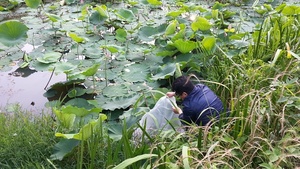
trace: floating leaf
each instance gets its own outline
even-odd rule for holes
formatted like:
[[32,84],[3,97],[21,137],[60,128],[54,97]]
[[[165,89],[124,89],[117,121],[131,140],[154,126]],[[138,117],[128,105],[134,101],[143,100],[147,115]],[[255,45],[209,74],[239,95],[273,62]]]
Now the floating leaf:
[[103,95],[109,97],[120,97],[128,95],[128,86],[127,86],[123,84],[118,84],[120,85],[108,86],[103,89]]
[[91,23],[95,24],[99,24],[104,22],[108,17],[107,11],[107,7],[104,5],[100,5],[102,6],[97,6],[94,8],[92,8],[96,11],[94,12],[93,12],[89,19]]
[[172,11],[166,14],[166,16],[170,16],[174,17],[174,18],[179,16],[180,15],[186,11],[182,10],[178,10],[176,11]]
[[148,3],[152,5],[161,5],[163,3],[161,1],[157,0],[147,0]]
[[79,87],[75,87],[71,89],[70,89],[67,94],[69,96],[67,97],[73,98],[84,95],[86,93],[87,89]]
[[116,15],[120,17],[120,18],[125,20],[127,21],[131,21],[135,19],[135,16],[131,10],[125,9],[120,9],[119,11],[118,9]]
[[31,8],[35,8],[33,9],[39,8],[37,7],[41,4],[41,0],[25,0],[26,5]]
[[175,20],[171,22],[167,27],[165,31],[165,35],[171,35],[175,33],[177,24],[178,23],[177,20]]
[[147,66],[140,64],[133,64],[129,66],[124,68],[124,72],[122,76],[122,77],[125,81],[132,82],[141,82],[146,81],[147,76],[149,72]]
[[100,64],[94,64],[93,66],[88,68],[82,72],[83,75],[88,76],[94,76],[96,72],[97,72],[99,67],[100,67]]
[[1,23],[0,26],[0,42],[6,46],[12,46],[17,45],[27,39],[27,35],[28,27],[22,23],[18,21],[14,20],[9,20],[11,21],[6,21]]
[[100,13],[96,11],[94,12],[93,12],[89,18],[89,21],[93,24],[97,25],[98,24],[102,24],[107,18],[108,17],[104,17],[99,14]]
[[206,31],[210,29],[211,28],[211,24],[206,18],[202,17],[197,17],[195,23],[194,21],[191,25],[192,30],[195,31],[201,30],[202,31]]
[[57,52],[51,52],[44,54],[44,56],[42,57],[38,57],[37,60],[38,62],[46,64],[52,63],[56,63],[59,59],[61,57],[61,53]]
[[150,41],[154,39],[154,35],[157,35],[158,36],[164,33],[166,29],[166,27],[169,25],[165,24],[163,24],[157,27],[145,26],[141,28],[140,29],[138,35],[139,33],[139,38],[144,41]]
[[121,42],[125,42],[126,41],[127,33],[124,29],[120,29],[120,28],[116,30],[116,39]]
[[160,72],[155,75],[151,78],[153,80],[164,79],[169,76],[173,76],[176,70],[176,64],[174,63],[170,64],[169,64],[162,66],[164,67],[159,68],[161,69]]
[[190,52],[197,47],[197,46],[196,42],[187,40],[187,41],[182,40],[184,39],[178,39],[180,40],[176,40],[173,45],[182,53],[186,53]]
[[57,22],[58,20],[62,20],[61,19],[58,15],[47,13],[46,12],[46,16],[53,22]]
[[122,47],[115,45],[105,45],[101,46],[101,48],[108,49],[111,53],[115,53],[123,51],[123,47]]
[[63,106],[60,110],[64,113],[69,114],[76,114],[74,115],[82,117],[92,113],[98,113],[102,111],[102,109],[100,108],[94,108],[90,109],[78,107],[77,106],[65,105],[67,106]]
[[104,104],[103,106],[102,104],[102,108],[106,110],[110,110],[112,111],[116,109],[125,109],[136,103],[136,102],[140,96],[141,95],[137,95],[126,97],[128,94],[126,95],[123,96],[125,97],[120,97],[114,98],[110,100],[107,100]]
[[68,36],[72,38],[72,40],[78,43],[84,43],[85,42],[85,38],[79,36],[75,33],[70,32],[69,34],[68,32]]
[[73,70],[77,68],[77,66],[72,64],[73,63],[67,62],[59,62],[54,65],[55,67],[55,72],[58,73],[64,73],[68,74],[69,73]]

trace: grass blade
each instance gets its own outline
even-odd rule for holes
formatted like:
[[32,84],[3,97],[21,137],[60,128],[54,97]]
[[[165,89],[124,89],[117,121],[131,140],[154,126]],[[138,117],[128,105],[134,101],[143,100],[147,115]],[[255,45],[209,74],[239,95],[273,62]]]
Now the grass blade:
[[157,157],[159,155],[153,154],[142,154],[144,155],[140,155],[132,158],[127,159],[118,165],[113,168],[114,169],[123,169],[136,162],[141,160],[146,159],[153,157]]

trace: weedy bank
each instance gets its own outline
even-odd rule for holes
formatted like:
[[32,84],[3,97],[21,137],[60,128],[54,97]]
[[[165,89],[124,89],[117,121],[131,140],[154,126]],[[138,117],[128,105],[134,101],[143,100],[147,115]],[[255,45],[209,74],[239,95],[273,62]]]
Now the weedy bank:
[[[52,135],[47,140],[55,140],[54,151],[42,160],[47,162],[38,167],[67,168],[191,168],[294,168],[299,166],[299,130],[300,103],[299,92],[299,51],[299,19],[300,7],[295,4],[278,4],[253,2],[249,5],[236,7],[228,4],[187,1],[129,1],[106,5],[93,2],[78,3],[74,1],[56,2],[44,4],[42,9],[40,3],[25,3],[29,8],[19,8],[29,14],[18,21],[5,21],[0,24],[0,30],[10,30],[11,34],[0,31],[1,42],[8,47],[2,47],[2,63],[8,63],[19,61],[20,66],[28,66],[39,71],[49,71],[66,74],[66,81],[50,87],[44,95],[51,100],[48,105],[53,107],[55,119]],[[149,110],[168,89],[176,74],[194,74],[199,78],[194,81],[208,84],[221,98],[232,115],[223,118],[211,128],[192,126],[185,134],[174,131],[162,132],[154,138],[145,132],[147,143],[136,145],[132,139],[132,133],[140,116]],[[31,54],[20,53],[19,46],[25,42],[38,46]],[[17,160],[16,165],[3,161],[7,168],[23,164]],[[9,28],[19,26],[19,31]],[[2,69],[8,68],[3,64]]]

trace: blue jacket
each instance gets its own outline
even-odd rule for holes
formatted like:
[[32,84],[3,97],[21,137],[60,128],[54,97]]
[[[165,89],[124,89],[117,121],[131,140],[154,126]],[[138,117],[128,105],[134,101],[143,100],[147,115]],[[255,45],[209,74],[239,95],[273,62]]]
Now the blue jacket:
[[196,85],[192,92],[184,99],[182,103],[183,107],[182,111],[183,113],[179,115],[179,118],[182,119],[183,123],[187,122],[188,123],[195,123],[199,125],[206,125],[211,119],[213,117],[219,118],[219,114],[224,110],[222,102],[211,89],[206,86],[202,84],[197,84],[199,85]]

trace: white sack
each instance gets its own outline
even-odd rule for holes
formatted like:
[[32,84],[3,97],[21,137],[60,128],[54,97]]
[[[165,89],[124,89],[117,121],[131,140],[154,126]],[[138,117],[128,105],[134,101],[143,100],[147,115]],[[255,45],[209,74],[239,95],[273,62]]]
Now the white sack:
[[[171,123],[173,127],[177,130],[178,130],[181,125],[181,121],[179,120],[178,115],[173,112],[173,107],[174,107],[171,102],[171,100],[176,107],[177,107],[175,97],[168,98],[167,96],[164,96],[160,98],[156,104],[150,111],[143,115],[139,123],[146,130],[148,134],[152,135],[156,135],[158,132],[162,131],[173,130],[173,129],[170,124]],[[134,139],[141,138],[143,131],[139,128],[138,128],[134,131],[133,135]]]

